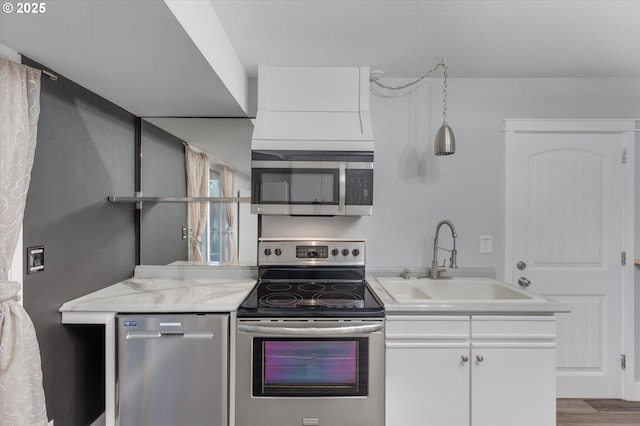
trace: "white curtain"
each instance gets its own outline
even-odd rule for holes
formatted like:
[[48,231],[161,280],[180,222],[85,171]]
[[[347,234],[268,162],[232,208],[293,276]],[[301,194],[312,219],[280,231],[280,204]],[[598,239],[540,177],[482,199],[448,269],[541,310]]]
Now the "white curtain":
[[[187,196],[192,197],[207,197],[209,188],[209,162],[207,154],[196,151],[185,145],[185,150],[187,181]],[[207,219],[207,209],[208,203],[204,202],[189,203],[189,222],[191,229],[189,240],[190,250],[189,249],[190,256],[189,260],[197,262],[203,261],[201,249],[200,251],[201,238]]]
[[40,353],[33,323],[20,303],[20,283],[7,281],[8,272],[16,247],[23,220],[26,199],[35,150],[40,106],[39,100],[41,71],[0,58],[0,426],[26,425],[33,426],[47,425],[47,418],[43,385]]
[[[225,261],[230,262],[236,262],[238,258],[237,253],[235,237],[235,222],[234,205],[231,203],[225,203],[226,222],[227,228],[223,235],[225,236],[225,248],[224,253],[226,257]],[[228,166],[223,166],[221,176],[221,181],[222,197],[234,197],[233,191],[234,185],[234,170]]]

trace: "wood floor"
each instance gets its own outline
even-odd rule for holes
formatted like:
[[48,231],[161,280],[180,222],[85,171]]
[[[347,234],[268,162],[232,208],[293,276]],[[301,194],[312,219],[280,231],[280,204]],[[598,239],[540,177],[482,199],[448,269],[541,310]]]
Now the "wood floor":
[[640,426],[640,402],[625,401],[608,399],[557,399],[557,426]]

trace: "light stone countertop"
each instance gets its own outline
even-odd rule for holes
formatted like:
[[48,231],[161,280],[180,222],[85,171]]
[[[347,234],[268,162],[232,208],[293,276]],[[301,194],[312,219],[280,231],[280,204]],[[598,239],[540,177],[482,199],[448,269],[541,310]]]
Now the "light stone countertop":
[[[64,303],[58,311],[65,313],[125,313],[129,312],[146,313],[231,312],[235,312],[240,304],[256,283],[256,267],[238,266],[223,268],[213,268],[205,266],[189,265],[143,266],[136,267],[134,277]],[[370,285],[385,305],[385,310],[388,315],[435,314],[549,314],[568,311],[566,306],[550,299],[538,297],[530,302],[519,301],[509,302],[428,301],[417,301],[413,303],[399,303],[386,291],[382,283],[400,275],[402,268],[374,268],[367,270],[367,278]],[[452,272],[461,277],[467,276],[495,278],[495,271],[490,268],[464,268]],[[411,271],[413,277],[426,275],[426,270],[416,269]]]
[[59,312],[136,312],[140,313],[153,312],[234,312],[249,292],[256,285],[256,280],[251,278],[237,279],[215,278],[180,278],[160,277],[138,278],[134,277],[64,303],[60,308]]

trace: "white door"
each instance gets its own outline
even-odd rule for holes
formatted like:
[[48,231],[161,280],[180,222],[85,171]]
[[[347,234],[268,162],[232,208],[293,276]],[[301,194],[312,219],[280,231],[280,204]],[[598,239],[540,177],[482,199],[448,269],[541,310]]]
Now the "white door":
[[622,396],[623,376],[620,359],[623,352],[622,331],[622,308],[623,268],[621,262],[623,234],[623,140],[620,133],[559,131],[510,131],[507,122],[506,199],[506,252],[505,279],[517,286],[521,278],[530,281],[530,291],[550,297],[567,305],[572,313],[558,315],[557,384],[557,397],[618,398]]

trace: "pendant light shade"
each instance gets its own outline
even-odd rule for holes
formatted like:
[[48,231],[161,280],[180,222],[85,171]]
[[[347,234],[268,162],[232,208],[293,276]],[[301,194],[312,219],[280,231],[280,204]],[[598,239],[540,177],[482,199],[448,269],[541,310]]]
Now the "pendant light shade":
[[434,155],[450,155],[455,153],[455,139],[454,134],[452,130],[445,121],[438,131],[436,135],[434,146]]
[[436,135],[434,146],[434,154],[439,156],[455,154],[455,138],[452,130],[449,126],[447,120],[447,90],[448,86],[447,81],[448,77],[447,72],[446,58],[443,61],[444,74],[443,95],[443,123]]

